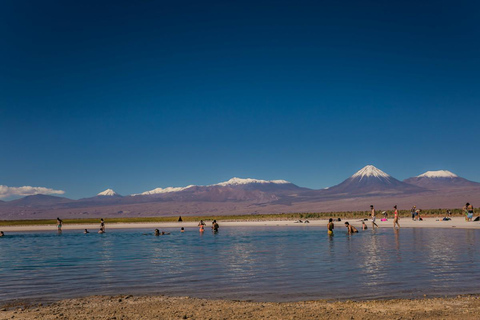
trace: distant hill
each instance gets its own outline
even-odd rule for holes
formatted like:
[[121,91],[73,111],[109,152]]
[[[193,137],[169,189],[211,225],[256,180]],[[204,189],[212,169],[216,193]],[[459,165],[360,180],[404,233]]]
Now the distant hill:
[[6,203],[9,206],[31,206],[29,207],[38,206],[42,206],[40,207],[58,205],[58,204],[71,202],[75,200],[73,200],[63,197],[52,196],[48,195],[39,194],[35,195],[28,196],[15,200],[10,201]]
[[16,219],[68,217],[76,218],[91,217],[145,216],[242,214],[336,211],[353,210],[366,210],[372,202],[379,209],[390,210],[394,204],[398,204],[400,209],[409,208],[414,204],[423,209],[432,208],[455,208],[467,202],[480,204],[480,183],[467,180],[447,171],[430,171],[416,177],[400,181],[370,164],[339,184],[329,188],[318,190],[303,188],[284,180],[266,180],[234,178],[227,181],[205,186],[190,185],[185,187],[174,187],[156,188],[136,195],[121,196],[110,188],[92,197],[77,200],[47,195],[34,195],[11,201],[0,201],[0,219]]
[[458,176],[450,171],[444,170],[440,170],[438,171],[428,171],[418,176],[409,178],[404,180],[405,183],[407,183],[424,188],[434,190],[445,190],[455,188],[480,187],[480,183],[474,182]]

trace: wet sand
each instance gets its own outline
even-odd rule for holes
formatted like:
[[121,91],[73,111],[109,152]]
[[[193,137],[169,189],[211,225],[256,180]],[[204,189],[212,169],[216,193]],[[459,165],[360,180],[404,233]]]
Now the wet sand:
[[144,296],[119,296],[115,297],[94,296],[86,298],[65,300],[43,306],[35,305],[25,306],[21,305],[0,307],[0,319],[124,319],[234,319],[406,319],[477,319],[480,312],[480,296],[461,296],[453,298],[438,298],[411,300],[343,301],[312,301],[288,303],[269,303],[213,300],[195,299],[186,297]]
[[[451,228],[474,229],[480,229],[480,222],[466,222],[463,217],[453,217],[451,221],[436,221],[442,218],[424,218],[424,221],[413,221],[408,218],[404,218],[400,219],[400,226],[407,228]],[[309,224],[301,223],[295,223],[295,221],[219,221],[220,227],[246,227],[269,226],[273,227],[278,226],[321,226],[326,227],[328,222],[325,218],[321,220],[309,220]],[[111,229],[148,228],[152,229],[159,228],[196,228],[199,222],[168,222],[160,223],[156,222],[140,223],[109,223],[107,218],[106,223],[107,232]],[[19,225],[17,226],[6,226],[0,227],[0,231],[9,232],[36,231],[41,231],[56,230],[56,225]],[[62,230],[80,230],[87,229],[92,232],[98,231],[100,223],[96,224],[67,224],[63,226]],[[346,221],[358,228],[361,228],[361,220],[357,218],[352,220],[347,218],[335,224],[342,224]],[[381,228],[386,227],[390,228],[393,227],[393,218],[386,221],[381,221],[378,218],[376,222]],[[367,226],[371,229],[372,221],[366,221]],[[208,227],[210,225],[210,221],[205,220]]]

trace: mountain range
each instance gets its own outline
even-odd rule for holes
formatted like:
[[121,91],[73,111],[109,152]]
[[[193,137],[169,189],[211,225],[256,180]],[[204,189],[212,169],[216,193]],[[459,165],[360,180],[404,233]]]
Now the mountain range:
[[185,187],[174,187],[158,188],[137,194],[122,196],[109,188],[93,197],[76,200],[61,197],[45,195],[35,195],[0,203],[0,218],[8,219],[29,218],[51,218],[61,215],[65,217],[114,216],[141,216],[164,215],[262,213],[363,210],[368,203],[384,204],[396,202],[403,203],[409,206],[413,203],[420,205],[424,208],[457,207],[468,201],[480,200],[480,184],[460,177],[446,170],[429,171],[418,176],[400,181],[372,165],[368,165],[337,185],[325,189],[317,190],[301,187],[284,180],[266,180],[234,178],[224,182],[205,186],[190,185]]

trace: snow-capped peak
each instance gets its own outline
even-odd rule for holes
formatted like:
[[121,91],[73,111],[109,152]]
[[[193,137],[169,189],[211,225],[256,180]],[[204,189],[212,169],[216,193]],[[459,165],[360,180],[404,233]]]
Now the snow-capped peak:
[[[216,186],[235,186],[249,184],[253,183],[262,184],[290,184],[290,182],[283,180],[260,180],[248,178],[247,179],[237,178],[235,177],[227,181],[216,184],[209,185],[209,187]],[[132,194],[132,196],[143,195],[149,195],[169,193],[175,192],[179,192],[197,186],[193,185],[190,185],[185,187],[174,187],[158,188],[138,194]]]
[[252,184],[252,183],[261,184],[289,184],[290,182],[283,180],[261,180],[248,178],[244,179],[235,177],[227,181],[212,185],[215,186],[226,186]]
[[118,195],[115,191],[111,189],[108,189],[102,192],[98,193],[98,196],[114,196]]
[[132,196],[139,195],[146,195],[161,194],[166,193],[177,192],[185,190],[189,188],[194,187],[194,185],[188,185],[190,186],[182,187],[174,187],[158,188],[148,191],[139,194],[135,194]]
[[381,170],[372,165],[367,165],[352,176],[352,178],[355,178],[360,177],[360,179],[364,178],[365,177],[390,178],[390,175],[387,174]]
[[428,171],[418,176],[418,177],[437,178],[454,178],[458,177],[457,175],[449,171],[445,170],[440,170],[436,171]]

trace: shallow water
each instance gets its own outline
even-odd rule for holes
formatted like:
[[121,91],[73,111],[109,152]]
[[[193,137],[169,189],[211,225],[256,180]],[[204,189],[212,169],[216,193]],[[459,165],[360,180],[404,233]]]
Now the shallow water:
[[328,236],[325,228],[309,226],[295,227],[248,227],[222,228],[216,235],[208,230],[201,236],[196,228],[180,233],[178,229],[164,229],[172,235],[155,237],[151,230],[134,229],[128,230],[107,230],[106,234],[84,234],[80,231],[65,231],[60,235],[55,232],[11,233],[0,239],[0,303],[16,299],[50,300],[99,294],[153,294],[184,295],[203,298],[219,298],[264,301],[290,301],[320,299],[345,299],[412,298],[427,295],[452,295],[466,293],[480,293],[480,276],[476,269],[480,265],[479,230],[405,228],[395,232],[392,228],[368,230],[350,236],[338,225],[334,237]]

